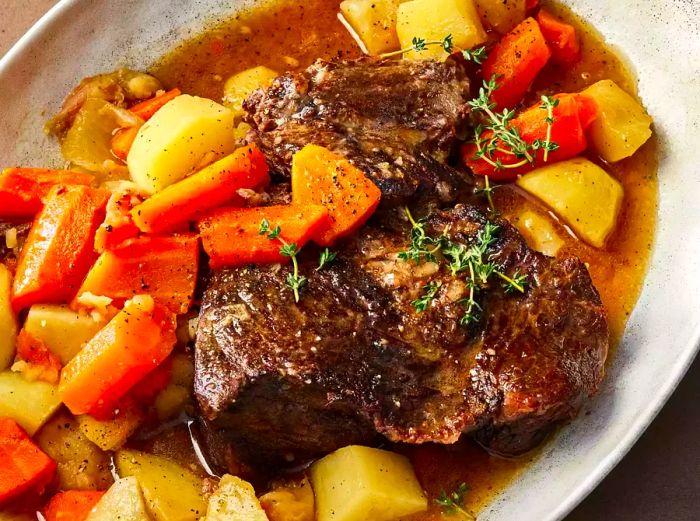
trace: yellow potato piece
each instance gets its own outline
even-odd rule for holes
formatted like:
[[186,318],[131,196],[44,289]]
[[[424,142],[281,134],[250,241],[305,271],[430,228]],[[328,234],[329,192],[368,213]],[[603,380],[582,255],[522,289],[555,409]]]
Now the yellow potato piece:
[[147,122],[140,128],[127,158],[128,168],[133,181],[142,189],[153,194],[191,174],[205,160],[214,160],[232,152],[235,146],[234,131],[234,113],[229,109],[211,100],[187,95],[181,95],[167,103]]
[[582,92],[594,99],[598,105],[599,113],[589,130],[589,135],[592,143],[603,159],[609,162],[616,162],[632,155],[651,137],[652,133],[651,129],[652,119],[641,104],[632,96],[623,90],[611,80],[602,80]]
[[349,446],[338,450],[314,463],[311,469],[311,478],[316,500],[316,511],[317,521],[386,521],[426,510],[428,506],[427,499],[407,458],[391,452],[362,446]]
[[155,521],[196,521],[205,514],[207,505],[202,493],[202,479],[189,470],[167,458],[137,451],[124,449],[117,452],[114,460],[119,477],[135,476],[140,484],[148,510]]
[[80,429],[86,438],[103,450],[108,451],[115,450],[124,445],[130,435],[133,434],[142,422],[143,418],[133,409],[127,407],[118,412],[114,418],[103,420],[99,420],[89,415],[84,415],[76,416]]
[[305,477],[301,482],[287,484],[276,488],[260,497],[260,502],[270,521],[315,521],[315,504],[313,491],[310,482]]
[[0,264],[0,370],[5,370],[11,365],[14,359],[17,333],[17,322],[12,308],[10,299],[12,282],[13,276],[4,264]]
[[[413,0],[401,4],[398,9],[397,18],[397,32],[402,49],[411,47],[414,38],[421,38],[427,41],[440,41],[452,34],[454,46],[463,49],[470,49],[485,42],[487,38],[473,0]],[[448,55],[440,45],[431,45],[421,52],[411,51],[404,55],[409,59],[430,59],[445,60]]]
[[620,183],[598,166],[584,158],[577,158],[537,169],[519,178],[517,182],[518,186],[535,196],[551,207],[558,216],[565,221],[582,240],[598,248],[603,247],[607,238],[616,225],[623,198],[623,189]]
[[530,247],[540,252],[553,257],[557,255],[564,243],[562,239],[556,231],[550,220],[531,210],[526,210],[517,217],[516,223],[517,227],[526,239]]
[[117,480],[108,490],[91,511],[85,521],[152,521],[147,512],[139,485],[138,480],[133,477],[128,477]]
[[340,5],[341,13],[360,38],[367,49],[369,54],[375,56],[387,52],[397,50],[400,46],[396,30],[397,10],[399,4],[398,0],[344,0]]
[[232,110],[236,118],[241,118],[245,113],[242,107],[245,100],[251,93],[259,88],[266,87],[280,74],[264,66],[258,66],[243,71],[228,78],[224,85],[224,91],[223,102],[228,108]]
[[5,371],[0,373],[0,417],[8,417],[13,419],[18,423],[32,436],[53,414],[61,406],[61,401],[58,395],[56,386],[42,381],[28,381],[19,373]]
[[231,475],[224,475],[220,481],[217,489],[209,500],[208,509],[205,521],[269,521],[260,504],[251,485],[247,482]]
[[91,316],[78,313],[65,306],[47,305],[34,305],[29,310],[25,324],[24,329],[34,337],[42,341],[46,347],[58,357],[63,365],[67,364],[80,350],[90,340],[104,327],[107,321],[97,321]]
[[484,24],[491,27],[501,34],[506,34],[525,19],[526,11],[526,0],[475,0],[476,7]]

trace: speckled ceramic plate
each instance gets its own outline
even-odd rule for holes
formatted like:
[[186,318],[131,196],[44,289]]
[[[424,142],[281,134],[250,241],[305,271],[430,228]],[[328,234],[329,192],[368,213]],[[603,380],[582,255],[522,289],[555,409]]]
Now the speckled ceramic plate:
[[[566,0],[567,4],[601,31],[628,58],[639,79],[639,92],[654,119],[661,146],[659,223],[653,257],[643,293],[630,320],[622,345],[613,358],[603,389],[590,406],[590,412],[560,432],[554,442],[545,447],[543,455],[480,516],[481,520],[549,521],[563,518],[623,457],[658,412],[685,373],[700,344],[700,149],[697,139],[700,131],[700,0]],[[0,164],[48,165],[57,163],[58,151],[41,133],[45,115],[57,110],[62,97],[80,78],[121,65],[144,68],[180,39],[200,31],[213,19],[227,15],[253,0],[63,0],[32,28],[0,62]]]

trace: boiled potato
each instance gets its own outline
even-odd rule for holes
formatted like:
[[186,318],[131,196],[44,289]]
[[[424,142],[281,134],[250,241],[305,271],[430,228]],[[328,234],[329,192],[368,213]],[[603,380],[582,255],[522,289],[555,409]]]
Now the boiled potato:
[[97,321],[91,316],[78,313],[65,306],[47,305],[34,305],[29,310],[25,324],[24,329],[34,337],[43,342],[46,347],[58,357],[63,365],[67,364],[90,339],[105,325],[107,321]]
[[314,463],[311,468],[311,479],[316,499],[316,509],[317,521],[386,521],[426,510],[428,506],[427,499],[407,458],[388,451],[359,446],[349,446],[338,450]]
[[61,405],[56,386],[42,381],[28,381],[19,373],[5,371],[0,373],[0,416],[12,418],[26,430],[31,437],[54,413]]
[[118,480],[111,486],[91,511],[85,521],[152,521],[147,512],[137,478],[133,477],[126,477]]
[[365,46],[369,54],[375,56],[387,52],[396,50],[400,47],[396,30],[396,19],[399,0],[344,0],[340,5],[341,13],[360,38]]
[[301,482],[278,487],[260,497],[260,503],[267,515],[270,521],[315,521],[315,504],[313,492],[311,485],[308,479],[304,478]]
[[224,90],[223,103],[232,110],[236,118],[241,118],[245,113],[242,106],[246,98],[254,91],[259,88],[266,87],[278,76],[278,73],[264,66],[258,66],[243,71],[228,78],[224,85]]
[[163,421],[178,416],[190,402],[191,394],[189,388],[175,384],[170,384],[157,395],[154,404],[154,409],[159,420]]
[[599,108],[598,116],[589,129],[589,133],[592,143],[603,159],[609,162],[619,161],[634,154],[652,135],[651,127],[652,119],[646,112],[644,108],[636,99],[620,88],[617,84],[610,80],[602,80],[582,92],[595,100]]
[[116,454],[114,459],[117,471],[120,476],[135,476],[138,480],[143,492],[148,510],[155,521],[195,521],[205,514],[207,505],[202,493],[202,480],[192,472],[167,458],[132,450],[120,450]]
[[564,242],[554,228],[550,220],[531,210],[526,210],[519,215],[517,219],[517,227],[526,239],[531,248],[545,254],[554,257],[563,246]]
[[501,34],[506,34],[526,18],[526,0],[475,0],[476,7],[484,24],[491,27]]
[[256,496],[253,487],[249,483],[231,475],[224,475],[220,481],[218,488],[210,498],[205,521],[269,521]]
[[607,238],[616,225],[623,198],[623,189],[620,183],[598,166],[584,158],[577,158],[537,169],[519,178],[517,184],[552,208],[557,215],[565,221],[582,240],[598,248],[603,247]]
[[10,298],[12,282],[12,275],[5,265],[0,263],[0,371],[7,369],[12,364],[15,354],[15,348],[17,333],[17,322],[11,305]]
[[[434,40],[440,41],[452,34],[454,46],[463,49],[470,49],[486,41],[487,37],[482,25],[480,17],[472,0],[413,0],[401,4],[398,9],[397,18],[397,33],[402,48],[411,48],[414,37],[421,38],[427,41]],[[448,55],[440,45],[429,46],[422,52],[410,51],[404,55],[409,59],[432,59],[445,60]]]
[[87,414],[78,416],[77,419],[80,429],[86,438],[103,450],[108,451],[115,450],[124,445],[130,435],[133,434],[143,421],[143,415],[134,407],[126,406],[119,409],[113,418],[99,420]]
[[127,160],[129,171],[133,181],[142,189],[150,193],[154,193],[187,176],[206,159],[215,160],[233,151],[235,143],[234,138],[234,113],[229,109],[208,99],[186,95],[181,95],[168,102],[148,121],[141,127],[130,150]]

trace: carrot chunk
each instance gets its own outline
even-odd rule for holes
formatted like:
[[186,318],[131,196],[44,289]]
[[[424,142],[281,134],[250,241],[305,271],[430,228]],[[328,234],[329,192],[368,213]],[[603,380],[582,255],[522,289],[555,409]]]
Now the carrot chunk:
[[96,232],[94,248],[99,253],[116,248],[129,239],[135,238],[140,235],[140,231],[133,221],[130,213],[134,206],[138,205],[145,199],[146,195],[132,183],[127,183],[113,191],[106,206],[106,212],[105,219]]
[[492,93],[492,99],[500,109],[514,106],[522,100],[535,78],[548,61],[551,54],[538,23],[531,17],[524,20],[509,33],[492,49],[483,65],[483,77],[489,81],[494,75],[497,79],[498,89]]
[[22,372],[25,378],[33,381],[40,380],[53,384],[58,382],[60,371],[62,366],[59,358],[47,348],[45,344],[26,330],[22,329],[17,337],[16,350],[16,361],[25,363],[20,365],[15,364],[12,370]]
[[113,154],[118,158],[125,162],[132,145],[140,128],[139,126],[135,126],[136,127],[120,128],[113,136],[111,142],[111,149]]
[[330,221],[329,228],[318,233],[312,238],[320,245],[331,245],[337,240],[350,235],[366,222],[376,209],[380,201],[381,193],[377,186],[357,168],[349,162],[325,148],[314,145],[307,145],[292,158],[292,196],[294,204],[305,205],[313,204],[325,206],[328,210]]
[[558,63],[569,66],[579,61],[581,54],[580,44],[577,35],[575,27],[556,18],[546,10],[541,9],[537,15],[537,19],[542,33],[551,51],[553,60]]
[[93,249],[96,230],[104,218],[104,211],[108,196],[108,192],[83,186],[56,186],[49,192],[43,208],[35,220],[19,258],[12,294],[12,302],[15,312],[37,303],[58,303],[67,302],[72,299],[93,262],[96,256]]
[[25,218],[33,218],[41,209],[43,205],[43,200],[54,185],[90,185],[94,180],[94,176],[90,174],[70,171],[33,168],[6,168],[0,174],[0,218],[10,219]]
[[210,258],[210,266],[215,269],[227,266],[241,266],[253,263],[267,263],[288,262],[289,258],[282,256],[280,250],[281,242],[277,239],[271,240],[265,235],[260,235],[260,226],[263,219],[269,222],[271,228],[280,227],[280,238],[287,243],[295,243],[299,249],[313,237],[328,227],[328,212],[324,207],[316,205],[299,206],[295,205],[285,205],[254,208],[241,208],[221,209],[213,212],[200,221],[199,226],[204,249]]
[[136,206],[131,213],[134,222],[142,232],[155,233],[169,230],[195,219],[204,212],[215,208],[225,203],[229,205],[242,205],[244,201],[238,194],[239,189],[256,189],[268,184],[268,169],[264,155],[253,145],[240,148],[233,153],[196,173],[156,193],[140,205]]
[[116,249],[103,252],[87,275],[78,292],[78,297],[86,292],[111,298],[119,305],[135,295],[146,293],[175,313],[185,313],[191,306],[195,288],[199,256],[199,242],[197,237],[193,235],[143,237],[130,240]]
[[53,496],[43,511],[44,518],[48,521],[84,521],[88,516],[90,512],[104,494],[104,491],[84,490],[69,490],[60,492]]
[[116,402],[168,357],[176,342],[175,330],[176,326],[175,315],[165,307],[156,303],[151,296],[139,295],[126,302],[124,307],[63,369],[58,391],[63,401],[74,415],[104,411],[106,407]]
[[141,102],[131,107],[129,110],[144,120],[148,120],[161,108],[167,103],[176,97],[182,94],[178,87],[155,97]]
[[56,463],[36,446],[27,433],[13,420],[9,418],[0,418],[0,505],[32,489],[40,490],[52,480],[56,470]]

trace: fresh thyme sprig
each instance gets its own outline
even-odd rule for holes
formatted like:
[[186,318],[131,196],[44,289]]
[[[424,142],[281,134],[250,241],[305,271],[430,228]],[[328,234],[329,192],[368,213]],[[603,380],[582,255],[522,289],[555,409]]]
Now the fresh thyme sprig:
[[436,296],[440,288],[441,284],[440,282],[431,282],[423,287],[424,294],[420,297],[412,301],[412,305],[415,307],[418,312],[422,312],[426,310],[430,303]]
[[407,206],[404,210],[407,217],[412,226],[410,234],[411,243],[409,249],[403,252],[399,253],[399,258],[405,261],[413,260],[415,264],[419,264],[423,261],[430,262],[437,262],[436,255],[444,245],[443,239],[444,235],[436,239],[427,235],[423,220],[416,221]]
[[287,287],[291,289],[294,294],[295,302],[299,302],[300,298],[300,289],[309,281],[306,277],[299,274],[299,267],[297,257],[300,250],[295,243],[287,243],[281,236],[281,228],[278,224],[272,228],[267,219],[263,219],[260,224],[259,229],[259,234],[264,235],[270,240],[277,240],[281,243],[280,254],[285,257],[291,258],[293,266],[293,272],[288,275],[286,281]]
[[469,521],[476,521],[476,516],[471,512],[467,510],[464,503],[465,497],[469,491],[468,487],[465,483],[461,483],[453,492],[448,495],[443,489],[440,495],[433,500],[436,504],[440,506],[444,514],[451,515],[459,514]]
[[317,272],[322,270],[334,262],[337,256],[335,252],[330,251],[329,248],[325,248],[320,255],[319,261],[319,265],[316,269]]
[[551,137],[554,120],[553,109],[559,105],[559,99],[543,95],[541,97],[542,104],[539,107],[547,111],[547,115],[545,120],[547,124],[546,138],[544,142],[538,139],[533,142],[533,147],[535,150],[540,149],[544,150],[543,159],[544,163],[548,162],[549,153],[558,149],[559,145],[551,141]]
[[429,46],[440,46],[448,54],[459,51],[466,61],[472,61],[477,64],[482,64],[487,55],[485,46],[468,50],[457,48],[454,44],[452,33],[441,40],[427,40],[423,38],[415,37],[412,40],[412,45],[399,50],[382,54],[381,58],[388,58],[401,55],[413,51],[418,53],[426,51]]
[[484,187],[477,190],[476,193],[485,195],[486,197],[491,215],[495,215],[498,213],[494,203],[493,197],[493,193],[497,186],[492,186],[490,183],[490,178],[487,174],[484,177]]

